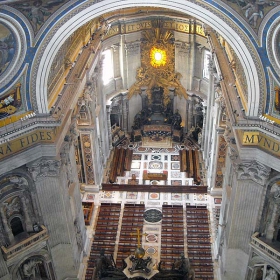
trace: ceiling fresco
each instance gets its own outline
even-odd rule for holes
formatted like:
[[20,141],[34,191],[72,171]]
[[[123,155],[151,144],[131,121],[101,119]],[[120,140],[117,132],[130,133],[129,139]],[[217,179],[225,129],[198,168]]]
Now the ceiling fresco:
[[262,20],[269,11],[273,9],[276,5],[279,5],[279,1],[263,0],[248,0],[250,1],[244,0],[225,0],[227,1],[222,1],[225,3],[235,10],[236,12],[248,22],[255,31],[257,31],[258,27],[259,27]]
[[[53,31],[53,25],[57,28],[63,24],[60,19],[64,18],[64,21],[76,13],[101,1],[34,0],[30,1],[5,0],[0,2],[0,13],[14,18],[23,27],[22,38],[9,30],[9,28],[0,21],[0,78],[5,76],[6,81],[0,85],[0,95],[3,97],[8,91],[15,87],[22,75],[26,75],[27,88],[30,83],[34,89],[34,85],[31,81],[32,77],[30,69],[34,66],[34,55],[40,55],[39,50],[44,49],[46,42]],[[239,30],[247,35],[248,43],[253,45],[262,62],[264,71],[270,68],[275,79],[280,81],[279,71],[276,66],[280,66],[280,31],[274,38],[274,56],[268,54],[273,52],[265,45],[265,41],[268,40],[273,26],[276,25],[275,18],[280,17],[279,6],[279,0],[275,1],[269,0],[224,0],[219,2],[207,1],[195,1],[196,4],[208,9],[211,13],[215,8],[221,16],[221,20],[227,21],[224,24],[236,24],[235,30]],[[107,19],[119,17],[127,19],[128,17],[132,19],[136,16],[141,16],[158,12],[162,15],[181,18],[186,17],[186,14],[162,8],[135,6],[137,7],[116,10],[102,16]],[[12,62],[18,47],[19,39],[24,42],[27,50],[19,70],[10,73],[8,78],[5,75],[14,64]],[[266,104],[260,105],[264,109],[265,113],[271,113],[275,100],[275,92],[267,82],[266,89]],[[27,90],[26,102],[26,108],[31,111],[33,101],[31,100],[32,90]],[[263,42],[259,41],[260,36],[256,36],[261,29],[263,36]],[[267,15],[272,15],[274,19],[267,20]],[[33,40],[30,30],[32,28],[35,35]],[[260,75],[266,75],[266,80],[269,80],[268,73]],[[276,62],[272,63],[273,57]],[[244,37],[240,37],[243,41]]]
[[0,23],[0,75],[2,75],[12,61],[15,51],[15,41],[14,36],[10,29],[4,25],[5,24]]
[[[2,1],[5,3],[18,10],[24,14],[30,22],[36,34],[49,17],[63,5],[70,1],[64,0],[42,0],[32,1]],[[280,1],[278,0],[274,1],[270,0],[223,0],[224,3],[229,6],[233,9],[244,19],[248,22],[253,29],[257,32],[261,22],[267,13],[278,5],[279,5]],[[136,8],[128,10],[134,14],[136,9],[139,14],[148,12],[150,8]],[[120,10],[119,15],[121,16],[124,10]],[[116,12],[111,14],[116,15]]]
[[33,28],[35,35],[41,27],[48,18],[60,7],[65,3],[69,1],[65,0],[50,0],[52,1],[44,0],[39,0],[37,1],[14,1],[18,3],[14,3],[8,4],[12,7],[18,10],[24,14],[30,22]]

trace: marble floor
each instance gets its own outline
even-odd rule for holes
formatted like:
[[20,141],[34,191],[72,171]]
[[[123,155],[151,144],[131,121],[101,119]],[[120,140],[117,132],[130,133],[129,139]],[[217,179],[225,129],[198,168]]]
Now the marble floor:
[[[213,243],[216,233],[218,223],[221,201],[221,197],[214,197],[208,194],[182,193],[166,193],[160,192],[160,185],[166,184],[179,186],[182,185],[193,185],[193,178],[187,178],[185,172],[180,172],[179,155],[180,146],[176,146],[172,148],[162,149],[145,148],[139,146],[134,148],[134,151],[132,160],[131,171],[126,171],[124,176],[116,178],[119,184],[130,184],[132,179],[136,184],[159,185],[158,191],[146,192],[138,192],[133,190],[120,192],[116,191],[103,191],[95,192],[85,191],[82,195],[83,202],[94,202],[94,209],[91,224],[88,228],[88,236],[91,240],[94,235],[95,225],[101,203],[120,203],[123,209],[125,204],[145,204],[145,212],[149,209],[156,209],[161,210],[162,205],[182,205],[185,211],[186,205],[206,205],[209,212],[209,218],[211,241]],[[161,224],[144,222],[143,231],[148,235],[142,238],[142,245],[148,255],[152,255],[158,262],[160,259],[160,246]],[[168,174],[167,181],[155,181],[143,180],[143,173],[146,169],[148,172],[159,173],[165,172]],[[203,165],[200,165],[202,181],[205,177],[203,170]],[[187,250],[185,254],[187,257]],[[85,257],[85,264],[87,258]]]

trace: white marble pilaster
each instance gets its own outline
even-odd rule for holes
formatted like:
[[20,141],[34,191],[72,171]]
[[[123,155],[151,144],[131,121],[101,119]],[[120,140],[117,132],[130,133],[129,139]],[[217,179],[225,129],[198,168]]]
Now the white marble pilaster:
[[[223,247],[223,266],[227,272],[228,276],[223,279],[245,279],[245,275],[247,268],[249,258],[250,246],[249,246],[252,234],[257,230],[259,216],[261,215],[262,207],[262,199],[266,192],[266,181],[270,173],[270,168],[255,161],[250,162],[244,162],[235,165],[235,167],[232,182],[231,191],[226,191],[229,197],[227,202],[229,210],[225,219],[225,242],[226,246]],[[232,278],[237,276],[236,271],[239,271],[238,278]],[[239,257],[238,261],[235,260],[237,253]]]
[[128,107],[127,93],[123,93],[122,100],[122,129],[123,129],[126,134],[128,130],[128,110],[127,105]]
[[111,128],[111,124],[110,117],[111,109],[109,105],[106,106],[107,116],[107,121],[108,133],[108,137],[110,151],[112,148],[112,137]]
[[[55,266],[55,269],[58,279],[63,279],[68,276],[75,277],[77,274],[77,269],[75,265],[74,258],[73,236],[73,218],[71,214],[71,207],[68,192],[69,175],[68,175],[64,167],[61,173],[61,162],[55,159],[42,159],[29,165],[29,170],[35,183],[35,187],[39,203],[42,213],[43,222],[49,233],[48,243]],[[57,249],[63,247],[63,258],[60,250]]]

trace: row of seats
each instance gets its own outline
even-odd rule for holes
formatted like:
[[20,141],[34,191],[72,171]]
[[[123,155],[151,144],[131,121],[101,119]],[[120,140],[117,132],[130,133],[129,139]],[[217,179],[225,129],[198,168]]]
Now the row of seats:
[[[184,251],[185,240],[191,265],[195,272],[196,279],[213,280],[213,267],[210,238],[208,214],[208,209],[204,206],[186,206],[186,213],[187,237],[184,236],[184,225],[183,206],[173,205],[162,205],[161,253],[160,259],[164,262],[166,269],[170,269],[172,265],[180,256]],[[91,249],[86,276],[86,280],[92,279],[96,258],[99,256],[101,248],[105,250],[106,255],[113,255],[115,250],[118,249],[116,262],[119,269],[124,264],[121,262],[134,252],[137,246],[137,236],[130,233],[136,234],[136,229],[139,227],[141,234],[144,220],[145,204],[126,204],[123,211],[122,221],[120,221],[121,204],[107,203],[102,203],[96,223],[96,229]],[[118,226],[121,222],[121,230],[117,247],[116,240]]]
[[96,223],[95,233],[94,235],[87,267],[86,273],[85,280],[89,280],[93,279],[94,268],[96,264],[96,260],[100,254],[101,249],[104,249],[107,256],[114,254],[117,233],[121,208],[121,204],[109,203],[101,203],[98,216]]
[[[136,229],[139,228],[142,234],[142,230],[144,221],[143,215],[144,217],[145,205],[143,204],[125,204],[124,209],[122,220],[122,226],[120,234],[116,264],[117,264],[117,267],[122,267],[122,261],[132,254],[133,254],[137,246],[137,242]],[[141,239],[142,241],[142,236]]]
[[186,205],[186,214],[187,236],[187,244],[188,254],[190,261],[191,265],[195,272],[195,279],[202,280],[214,280],[213,269],[213,265],[211,249],[210,233],[209,228],[208,211],[206,206],[196,206]]
[[172,265],[180,256],[184,251],[184,234],[183,211],[183,206],[171,205],[162,205],[162,219],[161,242],[161,255],[160,259],[164,264],[167,269],[171,269]]

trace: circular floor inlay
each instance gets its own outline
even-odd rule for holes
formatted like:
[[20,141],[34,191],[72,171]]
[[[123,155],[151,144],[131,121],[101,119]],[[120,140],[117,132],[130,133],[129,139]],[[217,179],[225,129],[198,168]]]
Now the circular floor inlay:
[[144,215],[144,219],[148,222],[152,223],[156,223],[162,220],[162,212],[156,209],[150,209],[146,211],[145,211]]
[[146,237],[146,241],[151,242],[157,242],[157,235],[155,234],[148,234]]
[[150,247],[146,249],[146,253],[150,255],[152,255],[156,253],[156,249],[154,247]]

